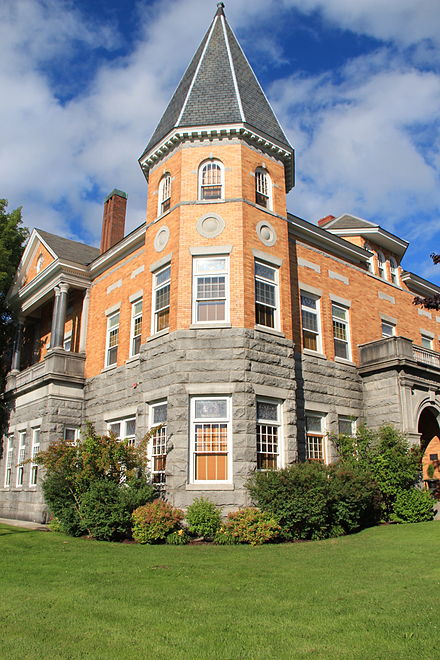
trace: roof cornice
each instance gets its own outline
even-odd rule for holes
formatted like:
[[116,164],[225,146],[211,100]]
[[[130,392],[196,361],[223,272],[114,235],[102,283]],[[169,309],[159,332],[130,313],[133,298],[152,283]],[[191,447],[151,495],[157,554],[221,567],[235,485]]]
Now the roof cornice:
[[401,279],[412,292],[419,295],[423,297],[429,297],[435,294],[440,294],[440,287],[411,272],[407,271],[403,271],[401,274]]
[[94,278],[129,254],[143,245],[145,241],[146,224],[143,223],[120,241],[104,253],[96,258],[89,266],[89,270],[92,278]]

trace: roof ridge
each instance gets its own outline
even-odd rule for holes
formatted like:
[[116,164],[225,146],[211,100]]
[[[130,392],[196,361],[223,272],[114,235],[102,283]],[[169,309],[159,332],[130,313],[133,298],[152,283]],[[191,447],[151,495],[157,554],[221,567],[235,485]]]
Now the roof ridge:
[[[244,111],[240,92],[236,73],[234,65],[230,46],[226,26],[226,20],[223,11],[221,19],[226,48],[227,50],[229,62],[233,79],[234,87],[236,94],[241,117],[242,121],[246,122],[245,114]],[[224,3],[219,3],[219,5],[223,5],[224,8]]]

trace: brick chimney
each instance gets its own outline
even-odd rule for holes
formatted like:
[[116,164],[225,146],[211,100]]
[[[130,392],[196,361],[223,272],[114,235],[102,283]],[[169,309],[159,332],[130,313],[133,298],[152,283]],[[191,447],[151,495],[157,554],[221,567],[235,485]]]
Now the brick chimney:
[[331,221],[335,219],[335,216],[331,215],[329,215],[325,217],[318,220],[318,223],[317,221],[318,226],[323,227]]
[[121,190],[115,189],[105,198],[104,207],[102,229],[101,244],[100,249],[101,253],[105,252],[118,242],[124,237],[125,229],[125,222],[127,199],[127,194]]

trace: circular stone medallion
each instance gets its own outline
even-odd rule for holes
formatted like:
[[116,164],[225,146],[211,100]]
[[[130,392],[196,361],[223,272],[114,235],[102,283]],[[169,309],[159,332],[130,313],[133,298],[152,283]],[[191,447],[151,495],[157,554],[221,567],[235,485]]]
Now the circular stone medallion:
[[158,231],[155,237],[154,242],[154,247],[156,252],[160,252],[165,248],[168,243],[170,235],[170,231],[168,226],[162,226]]
[[206,238],[213,238],[219,235],[223,231],[225,227],[225,223],[222,217],[216,214],[210,213],[203,216],[197,221],[196,226],[198,233],[202,236]]
[[276,243],[277,237],[276,231],[273,227],[267,220],[259,222],[256,226],[256,231],[259,238],[262,243],[266,246],[272,246]]

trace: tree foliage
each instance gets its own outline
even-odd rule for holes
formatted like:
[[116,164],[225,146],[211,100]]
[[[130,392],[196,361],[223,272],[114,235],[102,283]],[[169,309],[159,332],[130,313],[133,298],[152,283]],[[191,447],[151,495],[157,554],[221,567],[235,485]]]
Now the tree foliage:
[[151,500],[156,496],[155,488],[147,483],[146,445],[150,436],[157,428],[152,430],[137,447],[121,442],[112,434],[101,436],[96,433],[90,423],[81,438],[75,445],[61,440],[52,443],[46,451],[40,452],[34,460],[45,469],[46,474],[43,483],[43,492],[50,511],[59,521],[62,531],[74,536],[88,534],[102,540],[118,540],[131,535],[131,514],[133,510]]
[[[433,296],[423,297],[416,296],[412,302],[416,305],[421,305],[427,309],[440,310],[440,294],[434,294]],[[440,264],[440,254],[433,253],[430,255],[434,264]]]

